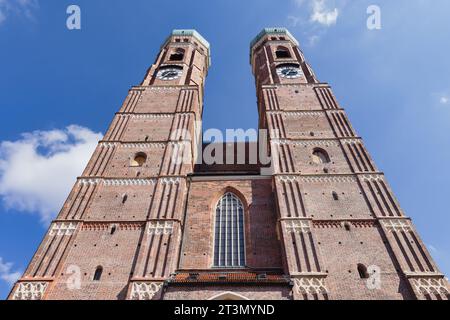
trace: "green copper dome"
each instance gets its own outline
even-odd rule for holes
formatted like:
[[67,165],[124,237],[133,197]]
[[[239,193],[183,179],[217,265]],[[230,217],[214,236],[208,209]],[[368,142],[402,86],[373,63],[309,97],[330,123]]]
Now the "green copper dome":
[[270,34],[277,35],[285,35],[297,45],[299,45],[298,41],[292,35],[286,28],[282,27],[276,27],[272,28],[265,28],[252,40],[250,45],[250,49],[252,49],[255,44],[263,37],[266,35]]
[[195,30],[193,29],[176,29],[172,31],[172,36],[193,36],[207,48],[209,49],[210,47],[210,45],[208,41]]

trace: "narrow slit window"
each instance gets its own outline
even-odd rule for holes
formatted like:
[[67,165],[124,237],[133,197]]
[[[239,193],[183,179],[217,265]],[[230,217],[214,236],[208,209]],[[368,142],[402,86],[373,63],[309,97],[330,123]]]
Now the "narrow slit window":
[[103,269],[101,266],[98,266],[95,271],[93,279],[95,281],[100,281],[102,275]]
[[358,270],[359,275],[361,279],[365,279],[369,278],[369,274],[368,273],[367,268],[366,266],[362,264],[358,264],[357,268]]
[[332,194],[333,198],[335,201],[339,200],[339,196],[338,196],[337,192],[333,191]]

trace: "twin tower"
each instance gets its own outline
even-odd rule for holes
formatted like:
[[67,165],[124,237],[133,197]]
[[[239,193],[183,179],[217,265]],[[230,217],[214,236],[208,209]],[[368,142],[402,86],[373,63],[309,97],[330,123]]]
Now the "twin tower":
[[[229,164],[217,165],[197,164],[198,147],[201,143],[204,84],[210,63],[210,47],[208,42],[195,30],[174,30],[162,46],[159,54],[140,85],[132,87],[83,173],[78,179],[59,214],[53,222],[24,274],[12,289],[9,299],[261,299],[449,299],[448,283],[438,269],[409,219],[402,210],[384,176],[378,169],[335,98],[328,84],[319,82],[303,54],[296,39],[284,28],[266,28],[251,43],[251,63],[256,85],[260,128],[268,131],[267,147],[276,160],[270,175],[261,174],[262,167],[257,164]],[[180,157],[190,161],[175,161]]]

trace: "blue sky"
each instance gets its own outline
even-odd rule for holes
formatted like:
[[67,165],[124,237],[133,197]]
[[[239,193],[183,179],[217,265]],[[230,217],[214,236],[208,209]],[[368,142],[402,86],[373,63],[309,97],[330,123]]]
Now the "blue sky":
[[[96,142],[104,132],[132,85],[139,84],[169,32],[176,28],[196,28],[212,45],[212,64],[206,86],[204,128],[255,128],[257,124],[256,94],[249,62],[249,43],[262,28],[268,26],[286,26],[299,41],[306,56],[320,80],[331,84],[335,94],[381,170],[385,173],[404,210],[412,217],[421,236],[443,272],[450,275],[450,238],[448,227],[450,221],[448,205],[450,172],[446,167],[450,162],[450,28],[448,23],[449,1],[398,0],[342,1],[337,0],[173,1],[152,1],[144,0],[122,1],[91,0],[51,1],[27,0],[0,0],[0,150],[0,298],[6,297],[13,279],[23,272],[44,234],[49,220],[56,215],[76,176],[80,174]],[[81,7],[82,30],[69,31],[66,27],[66,9],[72,3]],[[366,9],[371,3],[381,7],[382,30],[368,30]]]

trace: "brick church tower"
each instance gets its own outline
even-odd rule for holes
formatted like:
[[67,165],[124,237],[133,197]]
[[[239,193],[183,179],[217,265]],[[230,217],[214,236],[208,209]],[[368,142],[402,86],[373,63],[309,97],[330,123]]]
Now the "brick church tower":
[[[9,299],[315,299],[449,299],[448,283],[438,269],[408,218],[401,209],[383,175],[376,167],[327,84],[319,82],[304,57],[295,38],[285,28],[267,28],[251,42],[251,64],[256,83],[260,129],[268,130],[267,142],[272,160],[271,170],[246,156],[243,163],[235,161],[238,149],[253,150],[251,143],[201,144],[204,81],[210,64],[210,44],[195,30],[174,30],[165,43],[141,85],[133,87],[82,175],[77,181],[61,211],[52,224],[23,276],[13,287]],[[201,160],[201,152],[212,148],[224,151],[224,158],[233,158],[232,164],[208,164]]]

